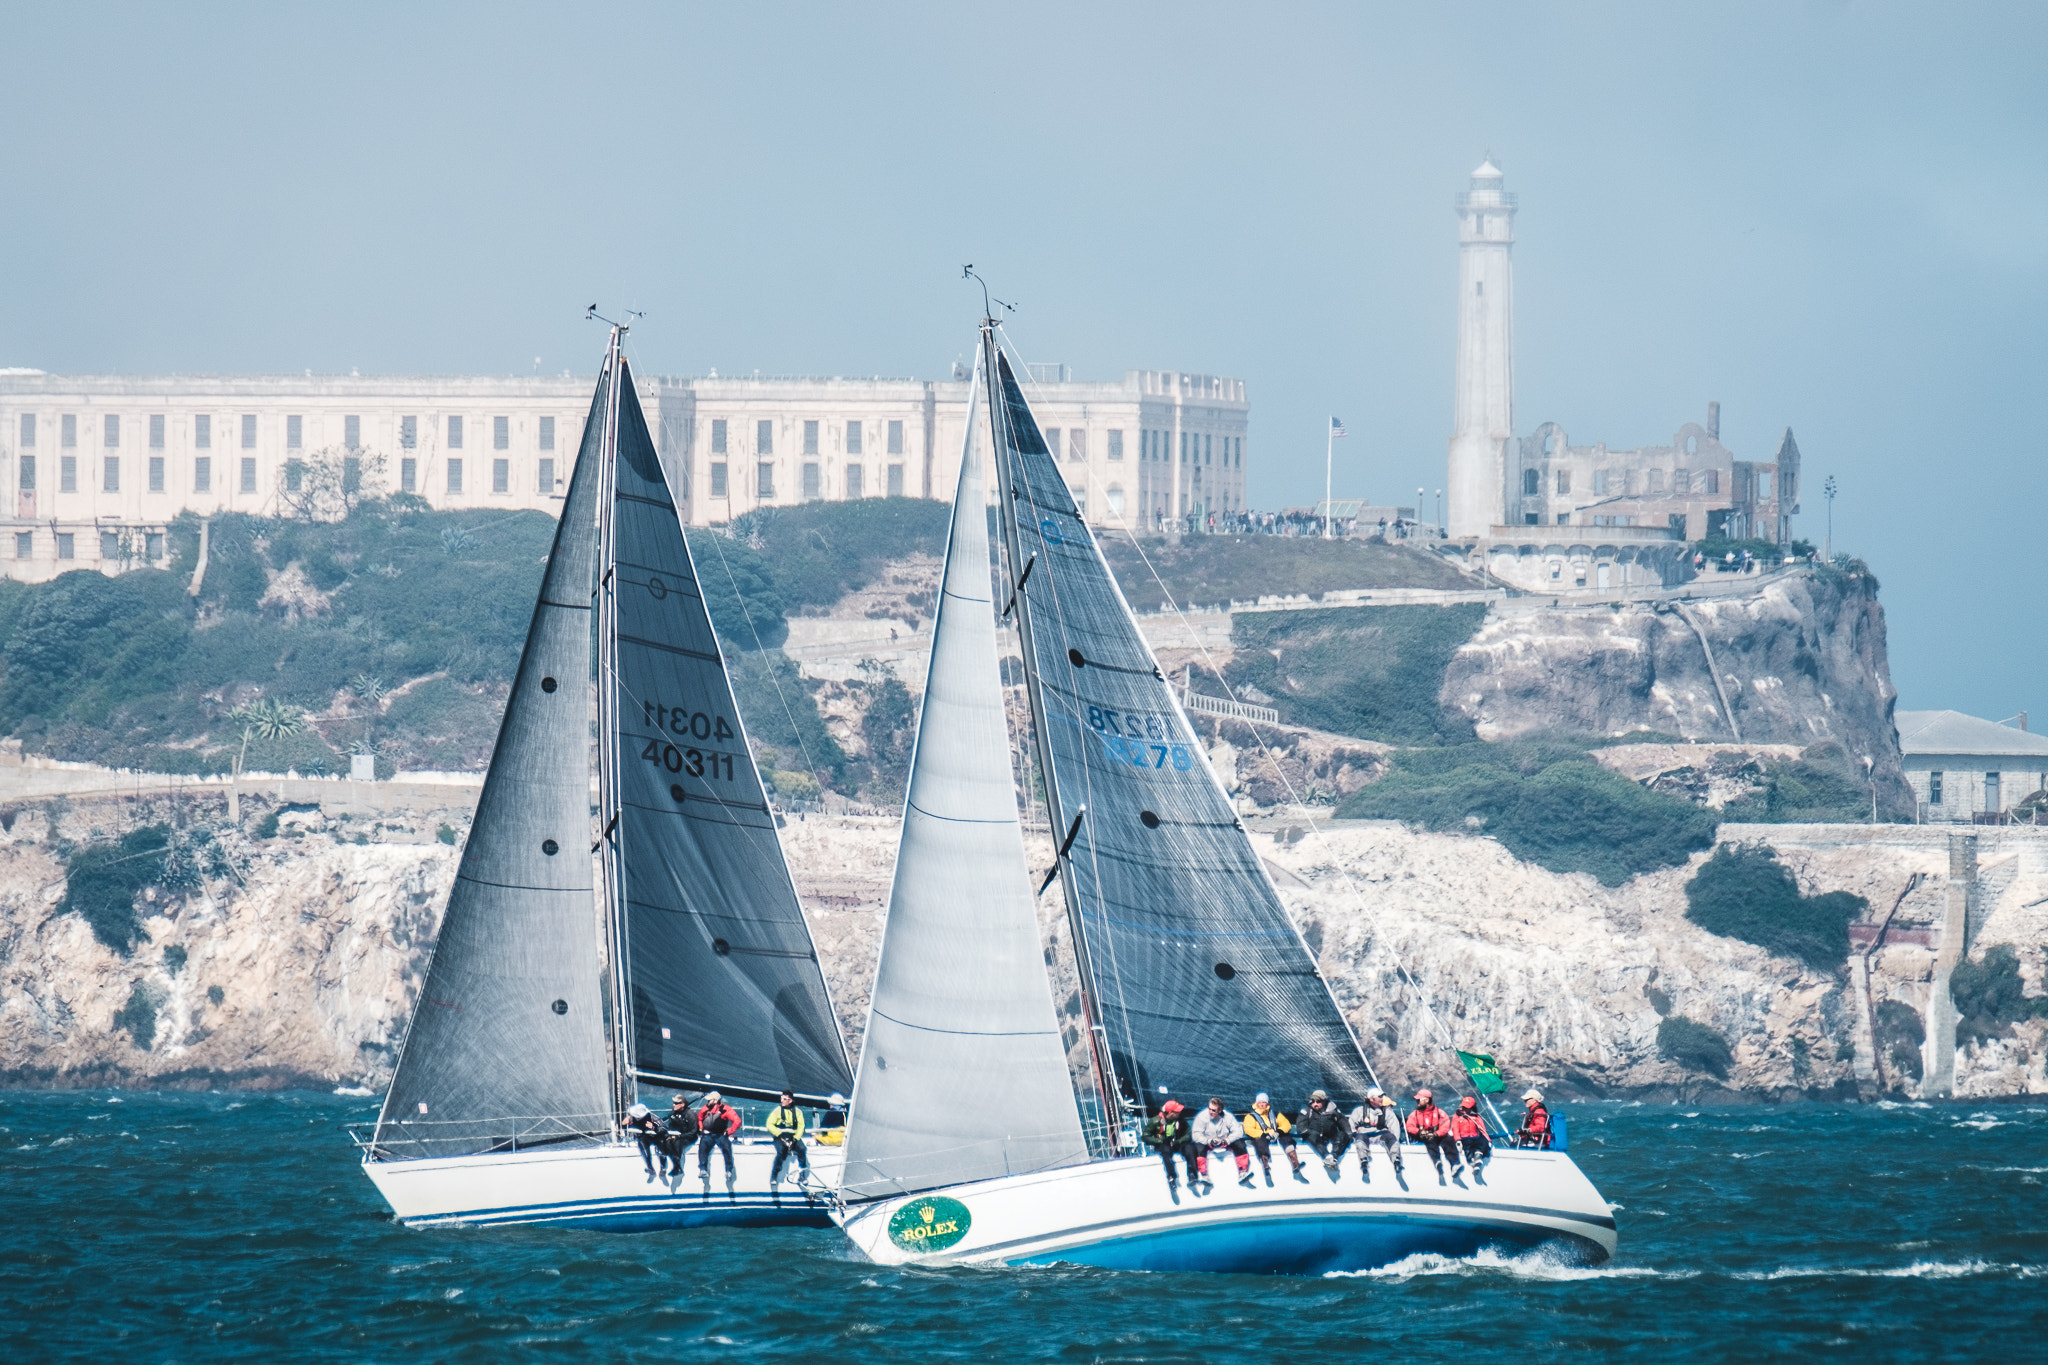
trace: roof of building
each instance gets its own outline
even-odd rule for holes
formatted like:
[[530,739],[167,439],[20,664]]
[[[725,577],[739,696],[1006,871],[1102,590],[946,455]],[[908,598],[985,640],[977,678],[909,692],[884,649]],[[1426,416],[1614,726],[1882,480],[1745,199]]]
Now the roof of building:
[[1900,710],[1894,714],[1903,753],[1910,755],[1999,755],[2048,758],[2048,735],[2033,733],[1950,710],[1912,711]]
[[1503,179],[1503,173],[1491,160],[1489,155],[1478,169],[1472,172],[1472,179]]

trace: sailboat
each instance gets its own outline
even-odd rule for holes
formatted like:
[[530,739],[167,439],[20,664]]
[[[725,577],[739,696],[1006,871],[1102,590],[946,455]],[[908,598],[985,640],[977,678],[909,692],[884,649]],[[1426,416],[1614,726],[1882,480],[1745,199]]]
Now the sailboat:
[[[992,587],[980,456],[969,426],[887,920],[849,1123],[836,1219],[858,1249],[876,1263],[1076,1263],[1112,1268],[1309,1274],[1374,1268],[1422,1252],[1452,1255],[1553,1243],[1590,1262],[1607,1259],[1617,1242],[1611,1209],[1564,1151],[1497,1150],[1481,1174],[1439,1178],[1424,1158],[1398,1173],[1376,1155],[1365,1179],[1351,1157],[1334,1172],[1309,1159],[1301,1181],[1176,1190],[1137,1140],[1139,1123],[1171,1094],[1197,1109],[1213,1094],[1241,1114],[1261,1090],[1290,1113],[1321,1088],[1347,1112],[1373,1083],[1372,1070],[1277,893],[1106,565],[985,317],[976,384],[984,389],[1006,563]],[[1025,863],[996,648],[998,619],[1015,615],[1033,732],[1077,972],[1092,1116],[1085,1122],[1054,1006],[1033,904],[1044,888]]]
[[[693,561],[614,326],[514,684],[426,978],[374,1131],[361,1141],[364,1171],[405,1224],[564,1223],[618,1230],[724,1225],[830,1225],[822,1194],[836,1176],[837,1150],[814,1144],[811,1182],[786,1193],[769,1182],[773,1143],[743,1135],[734,1142],[735,1177],[715,1153],[709,1174],[651,1180],[621,1121],[641,1094],[721,1092],[727,1099],[774,1100],[787,1088],[807,1107],[841,1107],[852,1076],[823,974],[780,844]],[[596,821],[592,821],[590,672],[594,612],[597,662]]]

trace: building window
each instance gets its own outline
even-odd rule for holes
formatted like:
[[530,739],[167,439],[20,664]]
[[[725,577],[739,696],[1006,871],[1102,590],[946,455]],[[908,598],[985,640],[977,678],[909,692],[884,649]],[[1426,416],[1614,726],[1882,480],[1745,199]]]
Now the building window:
[[1068,433],[1068,462],[1087,462],[1087,431],[1083,429],[1070,429]]
[[149,491],[159,493],[165,491],[165,460],[163,456],[151,456],[148,462],[148,483]]
[[287,449],[303,449],[303,418],[298,415],[287,415],[286,420],[286,443]]
[[60,420],[60,445],[65,448],[75,448],[77,444],[77,420],[74,414],[64,414]]
[[539,449],[551,451],[555,449],[555,418],[551,416],[545,416],[540,419],[539,426]]
[[802,469],[802,495],[805,500],[817,500],[821,495],[821,484],[820,465],[815,462],[806,462]]
[[1720,492],[1719,483],[1719,471],[1715,469],[1710,469],[1703,472],[1702,476],[1704,492],[1710,495],[1716,495]]
[[1565,525],[1570,524],[1570,513],[1557,513],[1555,517],[1555,524],[1560,525]]
[[813,456],[819,454],[819,422],[812,420],[806,420],[803,425],[803,454]]
[[1524,469],[1522,482],[1523,486],[1522,490],[1524,495],[1529,496],[1539,495],[1540,489],[1540,474],[1537,469]]
[[864,495],[864,467],[858,464],[847,465],[845,472],[845,497],[849,499],[858,499]]
[[555,461],[551,458],[541,458],[538,463],[537,490],[543,495],[550,495],[554,492],[555,482]]
[[164,553],[164,534],[152,532],[145,535],[144,539],[145,559],[149,562],[154,563],[162,560]]
[[73,454],[60,457],[60,493],[77,493],[77,458]]
[[1929,776],[1929,804],[1939,806],[1943,804],[1943,795],[1944,775],[1943,771],[1930,771]]
[[57,559],[62,560],[75,560],[75,538],[74,533],[60,532],[56,534],[57,550]]
[[358,415],[344,416],[344,447],[349,450],[357,450],[362,448],[361,437],[361,420]]
[[1664,471],[1660,469],[1652,469],[1647,472],[1647,491],[1652,494],[1661,494],[1664,490]]
[[757,465],[757,498],[771,498],[775,495],[774,482],[774,467],[772,463],[764,461]]
[[417,485],[417,458],[402,458],[400,472],[401,491],[408,493],[416,493]]
[[886,478],[886,488],[887,496],[894,497],[904,497],[904,466],[900,464],[892,464],[888,466]]
[[248,494],[257,493],[257,461],[251,457],[245,457],[240,460],[240,492]]
[[154,414],[149,417],[149,445],[151,449],[162,450],[165,445],[165,416],[161,414]]
[[202,456],[194,458],[194,491],[200,493],[209,493],[211,482],[210,457]]
[[1120,484],[1111,484],[1106,491],[1106,503],[1111,513],[1118,516],[1122,516],[1124,509],[1124,491]]
[[1759,471],[1757,475],[1758,500],[1767,501],[1772,498],[1772,474],[1768,471]]
[[846,424],[846,451],[850,454],[858,454],[863,453],[862,442],[862,422],[853,419]]
[[728,466],[726,462],[718,461],[710,464],[710,496],[717,498],[724,498],[728,496]]
[[493,428],[493,450],[509,450],[509,416],[496,416],[492,418]]
[[1672,482],[1672,492],[1678,496],[1691,492],[1691,475],[1689,470],[1682,468],[1674,470]]
[[773,454],[773,421],[764,419],[757,422],[757,430],[756,451],[757,455]]
[[1113,429],[1108,432],[1108,460],[1121,462],[1124,458],[1123,431],[1119,429]]
[[257,444],[257,416],[253,414],[244,414],[241,418],[241,449],[255,449]]
[[1539,514],[1530,512],[1524,514],[1525,525],[1534,526],[1539,524]]
[[1604,469],[1594,470],[1592,488],[1593,493],[1596,497],[1605,495],[1608,490],[1608,471]]
[[36,443],[36,416],[31,413],[25,413],[21,415],[20,426],[20,445],[24,447],[33,447]]
[[303,490],[304,462],[297,460],[289,460],[285,466],[285,492],[298,493]]
[[509,493],[509,459],[497,458],[492,461],[492,492],[497,493]]
[[446,493],[453,495],[463,493],[463,477],[462,460],[458,458],[449,458],[446,463]]
[[447,444],[450,449],[463,449],[463,418],[459,415],[450,415],[447,420]]
[[1570,470],[1566,469],[1557,469],[1556,474],[1556,491],[1558,495],[1568,495],[1571,490]]
[[1483,297],[1483,281],[1475,282],[1475,295]]
[[122,558],[121,536],[117,533],[102,531],[100,535],[100,557],[102,561],[114,561]]
[[1048,453],[1056,460],[1059,458],[1061,450],[1061,429],[1055,428],[1045,429],[1044,437]]
[[14,536],[15,554],[16,559],[28,559],[33,557],[33,532],[16,532]]
[[899,455],[903,453],[903,423],[899,420],[890,420],[887,425],[887,453],[893,455]]
[[108,414],[103,419],[103,446],[110,449],[120,447],[120,419],[118,415]]
[[1984,811],[1995,812],[2002,810],[2001,785],[2001,774],[1997,771],[1987,771],[1984,776]]
[[103,492],[118,492],[120,488],[120,465],[119,458],[115,456],[106,456],[103,461]]
[[36,457],[32,455],[23,455],[18,458],[18,491],[31,492],[36,491]]
[[194,416],[194,446],[198,449],[210,449],[211,443],[211,420],[210,415],[203,414]]
[[404,449],[412,449],[417,447],[417,416],[405,416],[400,419],[399,445]]
[[728,453],[728,425],[726,419],[714,419],[711,424],[711,453],[722,455]]

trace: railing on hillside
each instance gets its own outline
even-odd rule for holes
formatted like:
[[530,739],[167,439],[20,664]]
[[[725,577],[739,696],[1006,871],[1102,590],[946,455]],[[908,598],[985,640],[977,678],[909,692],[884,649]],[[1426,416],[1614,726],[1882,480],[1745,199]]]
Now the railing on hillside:
[[1208,696],[1184,687],[1182,693],[1182,703],[1185,710],[1223,717],[1274,725],[1281,723],[1279,713],[1273,708]]

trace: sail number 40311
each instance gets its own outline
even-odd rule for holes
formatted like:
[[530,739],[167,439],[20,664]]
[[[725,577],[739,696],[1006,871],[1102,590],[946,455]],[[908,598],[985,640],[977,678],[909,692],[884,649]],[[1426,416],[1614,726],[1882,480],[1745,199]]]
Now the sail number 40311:
[[[679,747],[659,737],[648,741],[640,754],[641,758],[671,773],[686,773],[692,777],[732,780],[735,771],[733,754],[700,747]],[[725,741],[735,738],[735,729],[725,717],[649,701],[643,703],[644,720],[648,725],[686,740]]]
[[734,758],[733,754],[691,747],[683,748],[656,739],[648,741],[641,754],[642,758],[672,773],[683,773],[695,777],[731,780],[734,775]]

